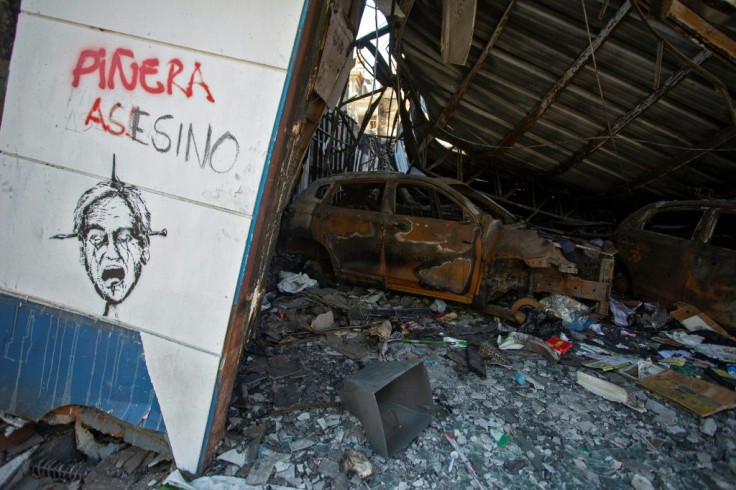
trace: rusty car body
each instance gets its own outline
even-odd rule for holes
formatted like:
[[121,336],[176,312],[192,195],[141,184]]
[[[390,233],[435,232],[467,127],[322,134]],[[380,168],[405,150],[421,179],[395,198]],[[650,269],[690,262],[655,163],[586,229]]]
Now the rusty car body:
[[616,286],[640,299],[654,301],[669,307],[676,302],[685,302],[696,307],[732,333],[736,333],[736,201],[718,200],[699,201],[667,201],[650,204],[634,212],[621,222],[616,233],[616,244],[619,252],[616,270],[625,280]]
[[493,309],[511,293],[523,298],[538,292],[551,292],[596,301],[598,312],[607,313],[613,266],[613,254],[580,245],[565,256],[559,244],[526,227],[512,214],[487,196],[458,181],[390,172],[358,172],[341,174],[315,181],[291,203],[284,213],[280,237],[280,252],[297,253],[318,259],[331,268],[336,278]]

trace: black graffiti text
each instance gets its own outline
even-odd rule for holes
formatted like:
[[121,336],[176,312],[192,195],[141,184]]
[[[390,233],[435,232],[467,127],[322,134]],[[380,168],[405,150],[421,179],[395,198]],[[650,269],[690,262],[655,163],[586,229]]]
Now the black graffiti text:
[[135,143],[150,147],[161,154],[171,154],[182,158],[186,162],[195,162],[203,169],[209,169],[217,173],[226,173],[232,170],[238,161],[240,146],[236,137],[229,131],[215,133],[211,124],[201,124],[178,122],[172,114],[153,115],[139,106],[133,106],[128,110],[120,103],[115,103],[107,111],[103,107],[103,102],[99,96],[93,103],[85,118],[85,126],[94,125],[111,135],[126,137]]

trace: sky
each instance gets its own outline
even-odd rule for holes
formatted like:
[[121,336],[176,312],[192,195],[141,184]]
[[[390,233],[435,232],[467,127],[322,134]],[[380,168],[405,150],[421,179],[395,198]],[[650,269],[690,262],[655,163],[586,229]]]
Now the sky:
[[[367,0],[359,28],[358,33],[358,38],[361,38],[387,25],[386,17],[376,8],[373,0]],[[379,47],[385,59],[388,61],[388,53],[389,35],[387,34],[380,38],[379,43]],[[361,54],[365,59],[368,65],[372,66],[374,62],[373,56],[371,55],[372,49],[363,49]]]

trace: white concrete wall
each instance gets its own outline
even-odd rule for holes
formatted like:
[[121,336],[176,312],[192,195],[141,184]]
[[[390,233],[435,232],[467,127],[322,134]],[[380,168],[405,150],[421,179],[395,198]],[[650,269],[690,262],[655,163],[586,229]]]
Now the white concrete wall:
[[[223,0],[208,2],[189,0],[129,1],[57,0],[24,0],[19,19],[0,136],[0,289],[100,317],[107,304],[80,262],[80,241],[75,237],[52,240],[52,236],[73,233],[73,211],[84,191],[110,178],[115,153],[117,178],[137,188],[150,214],[152,231],[168,234],[150,236],[150,255],[129,295],[116,306],[116,322],[142,333],[147,364],[163,413],[178,466],[196,472],[205,435],[218,366],[260,182],[266,160],[302,8],[303,0]],[[123,76],[110,72],[116,59],[121,62]],[[209,156],[204,156],[209,138]]]

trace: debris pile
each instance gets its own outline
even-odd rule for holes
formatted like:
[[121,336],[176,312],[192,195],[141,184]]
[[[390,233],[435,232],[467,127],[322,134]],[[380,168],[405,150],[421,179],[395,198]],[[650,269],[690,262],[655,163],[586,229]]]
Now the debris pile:
[[[549,297],[523,308],[526,320],[521,325],[464,307],[436,300],[350,286],[318,287],[305,277],[298,278],[305,288],[275,288],[265,296],[256,336],[246,344],[229,410],[226,433],[211,465],[200,478],[175,472],[171,460],[158,460],[146,451],[121,463],[121,454],[133,446],[112,447],[98,436],[85,444],[100,455],[100,464],[87,457],[83,479],[106,472],[109,476],[148,470],[134,481],[147,485],[186,488],[287,488],[324,489],[371,488],[558,488],[570,485],[603,488],[686,488],[692,486],[730,489],[736,479],[736,411],[735,377],[736,344],[726,331],[686,304],[670,312],[656,305],[611,298],[611,315],[604,316],[571,298]],[[2,472],[26,453],[29,446],[19,445],[3,453]],[[426,389],[404,377],[417,365],[428,379]],[[345,388],[367,392],[369,402],[356,402]],[[381,369],[382,365],[405,366],[396,371]],[[406,423],[417,424],[407,438]],[[426,396],[416,407],[409,402]]]

